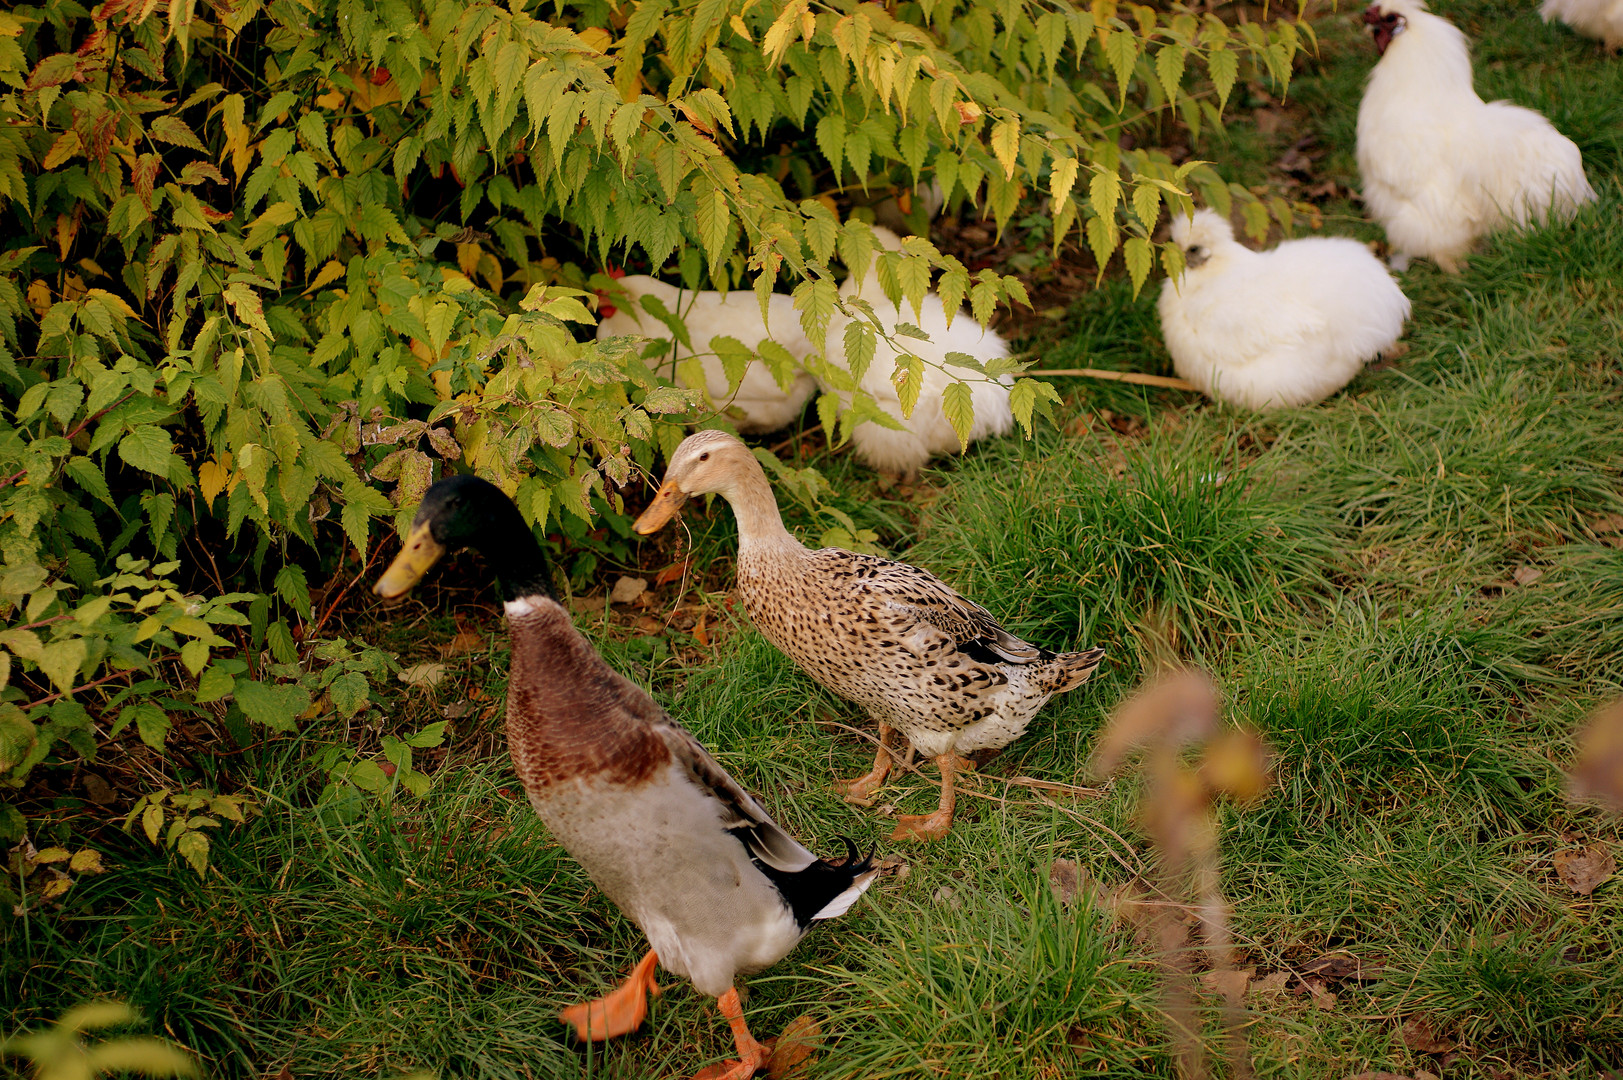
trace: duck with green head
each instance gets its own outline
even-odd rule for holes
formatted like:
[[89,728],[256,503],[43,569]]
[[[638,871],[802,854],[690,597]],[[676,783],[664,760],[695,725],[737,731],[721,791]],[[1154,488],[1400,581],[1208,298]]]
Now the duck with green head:
[[816,921],[842,915],[872,882],[877,871],[850,846],[843,860],[821,860],[781,829],[694,738],[637,686],[612,669],[574,626],[552,589],[547,557],[512,502],[493,485],[473,477],[453,475],[429,488],[401,552],[374,588],[384,598],[399,597],[415,585],[439,558],[464,547],[476,548],[490,563],[499,581],[512,645],[506,724],[512,761],[536,812],[600,888],[648,937],[651,949],[622,986],[598,1000],[571,1007],[561,1014],[582,1039],[598,1040],[630,1032],[642,1024],[657,964],[691,980],[700,991],[716,997],[731,1026],[738,1055],[724,1080],[744,1080],[763,1064],[766,1052],[747,1029],[734,983],[739,976],[763,969],[785,956]]

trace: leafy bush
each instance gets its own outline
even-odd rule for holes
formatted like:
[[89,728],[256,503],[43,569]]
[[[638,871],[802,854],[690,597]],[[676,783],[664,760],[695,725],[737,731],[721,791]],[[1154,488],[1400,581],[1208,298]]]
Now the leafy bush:
[[[703,403],[657,376],[626,343],[578,343],[570,324],[590,324],[587,267],[615,250],[698,285],[771,291],[786,277],[817,346],[838,300],[830,261],[865,264],[873,235],[836,214],[841,197],[935,181],[948,201],[984,204],[1001,227],[1023,199],[1046,191],[1056,244],[1075,230],[1103,267],[1118,249],[1136,288],[1155,260],[1176,271],[1177,249],[1150,241],[1161,205],[1187,206],[1189,184],[1225,207],[1231,194],[1208,168],[1118,142],[1175,114],[1192,129],[1216,123],[1244,59],[1283,83],[1299,44],[1299,30],[1096,0],[1087,12],[1066,2],[812,6],[805,0],[644,0],[622,8],[590,0],[546,22],[518,8],[454,0],[248,0],[236,6],[106,0],[89,12],[73,0],[53,0],[0,13],[0,183],[9,237],[0,256],[0,376],[8,415],[0,427],[0,608],[21,623],[0,638],[0,776],[14,788],[41,762],[94,756],[98,742],[130,730],[156,752],[187,717],[222,723],[246,746],[248,724],[287,734],[305,719],[353,713],[379,666],[320,655],[306,568],[335,568],[348,544],[368,567],[373,521],[406,515],[438,469],[454,463],[497,480],[532,522],[568,530],[620,505],[619,489],[672,448]],[[879,273],[886,291],[918,303],[932,282],[950,311],[967,299],[978,319],[1025,293],[1018,282],[914,242]],[[870,356],[881,327],[858,321],[851,355]],[[1023,425],[1046,399],[1032,383],[1015,400]],[[852,381],[814,356],[808,364],[834,390]],[[902,365],[903,398],[923,367]]]

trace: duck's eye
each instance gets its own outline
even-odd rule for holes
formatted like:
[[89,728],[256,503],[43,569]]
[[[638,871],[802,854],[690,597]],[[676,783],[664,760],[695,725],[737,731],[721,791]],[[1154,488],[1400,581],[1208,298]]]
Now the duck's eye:
[[1193,255],[1199,255],[1203,252],[1203,248],[1198,245],[1188,248],[1188,254]]
[[710,456],[709,452],[705,452],[700,455],[698,459],[701,462],[707,461]]

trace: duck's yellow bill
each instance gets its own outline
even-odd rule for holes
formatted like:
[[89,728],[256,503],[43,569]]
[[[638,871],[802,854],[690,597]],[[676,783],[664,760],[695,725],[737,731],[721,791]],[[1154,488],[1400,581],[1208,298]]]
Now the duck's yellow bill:
[[378,595],[387,599],[399,597],[416,585],[445,552],[445,547],[432,537],[429,524],[425,522],[413,526],[406,539],[404,548],[378,580],[373,591]]
[[636,532],[642,535],[653,534],[675,516],[688,498],[687,494],[681,491],[674,481],[667,480],[661,487],[649,507],[635,521],[633,527]]

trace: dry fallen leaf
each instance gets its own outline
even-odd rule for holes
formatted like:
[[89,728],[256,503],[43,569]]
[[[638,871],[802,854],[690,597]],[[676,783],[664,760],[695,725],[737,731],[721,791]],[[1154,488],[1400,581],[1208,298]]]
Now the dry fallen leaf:
[[1305,984],[1312,996],[1312,1002],[1315,1007],[1323,1011],[1333,1011],[1337,998],[1336,994],[1329,990],[1323,980],[1316,978],[1305,979]]
[[773,1040],[765,1071],[770,1080],[797,1080],[808,1073],[822,1042],[821,1027],[816,1018],[809,1014],[803,1014],[790,1021],[780,1036]]
[[646,615],[638,617],[633,626],[644,636],[658,635],[665,631],[665,625],[659,620]]
[[1592,532],[1598,535],[1623,532],[1623,514],[1609,514],[1590,521],[1587,526]]
[[1252,984],[1250,988],[1251,993],[1256,996],[1267,996],[1271,997],[1281,995],[1292,977],[1292,973],[1288,971],[1278,971],[1256,980]]
[[1520,566],[1513,573],[1513,579],[1519,585],[1526,586],[1535,582],[1544,576],[1544,570],[1531,566]]
[[1366,1071],[1349,1076],[1346,1080],[1412,1080],[1411,1076],[1383,1071]]
[[680,579],[688,572],[691,562],[691,556],[689,558],[660,570],[655,576],[654,586],[661,586]]
[[610,598],[613,603],[628,603],[635,600],[648,589],[648,582],[643,578],[627,576],[621,576],[616,581],[613,587]]
[[1255,968],[1211,970],[1201,974],[1200,982],[1209,990],[1222,996],[1228,1001],[1237,1003],[1243,1000],[1252,977],[1255,973]]
[[1452,1040],[1436,1034],[1424,1018],[1414,1017],[1403,1024],[1399,1032],[1400,1038],[1406,1047],[1417,1053],[1442,1054],[1454,1050],[1457,1044]]
[[1346,952],[1337,952],[1323,955],[1300,966],[1300,971],[1305,975],[1316,975],[1326,980],[1341,980],[1370,981],[1382,977],[1383,967],[1380,963],[1365,960]]
[[1616,859],[1605,847],[1593,845],[1581,851],[1556,853],[1552,858],[1557,874],[1565,885],[1576,894],[1586,896],[1592,894],[1597,887],[1609,879],[1616,870]]
[[959,910],[962,906],[962,902],[958,898],[954,890],[949,886],[941,886],[933,896],[933,901],[938,904],[944,904],[952,910]]
[[609,598],[602,596],[593,596],[589,597],[572,597],[569,602],[569,606],[574,614],[581,614],[602,611],[605,607]]
[[398,673],[397,678],[401,683],[426,689],[432,689],[442,681],[447,671],[447,665],[440,663],[422,663],[405,668]]
[[1050,886],[1055,897],[1062,905],[1069,906],[1075,899],[1082,885],[1082,873],[1074,862],[1066,859],[1054,859],[1050,867]]
[[448,642],[438,648],[443,657],[448,658],[482,650],[487,642],[485,636],[470,625],[459,622],[457,634]]
[[696,621],[692,629],[692,634],[701,646],[709,647],[710,643],[706,627],[706,612],[701,612]]

